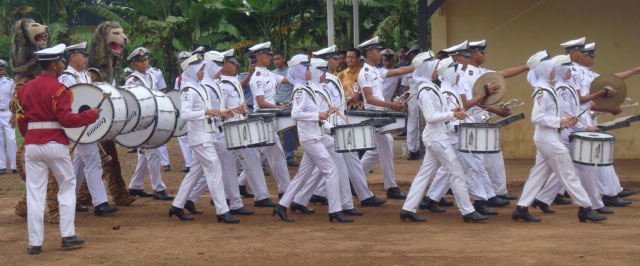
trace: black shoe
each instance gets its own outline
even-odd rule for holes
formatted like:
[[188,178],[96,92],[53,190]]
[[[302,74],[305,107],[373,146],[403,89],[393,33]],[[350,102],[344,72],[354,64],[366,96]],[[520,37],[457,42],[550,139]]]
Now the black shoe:
[[[13,169],[11,170],[13,174],[16,174],[17,172],[17,170],[15,169]],[[634,193],[635,193],[635,192],[634,191]]]
[[171,217],[174,215],[176,215],[180,220],[185,221],[190,221],[195,219],[193,217],[189,217],[185,215],[183,209],[178,208],[173,206],[171,206],[168,213],[168,216]]
[[560,194],[558,194],[554,200],[552,204],[561,205],[567,205],[571,204],[571,201],[563,198],[564,197]]
[[420,155],[419,152],[410,152],[407,158],[407,160],[418,160],[420,159]]
[[276,205],[270,198],[267,198],[257,201],[254,202],[254,206],[257,207],[275,207]]
[[27,250],[28,254],[38,254],[42,252],[42,247],[40,246],[28,246]]
[[604,196],[603,195],[602,200],[605,206],[612,207],[623,207],[631,204],[631,201],[622,199],[621,198],[616,196],[612,197],[607,196]]
[[332,222],[333,222],[334,219],[342,223],[350,223],[355,221],[351,219],[346,217],[342,211],[337,211],[339,212],[329,213],[329,221]]
[[187,173],[190,171],[190,167],[185,167],[181,169],[180,172]]
[[164,172],[168,172],[172,170],[171,169],[170,165],[163,165],[162,167]]
[[622,189],[624,190],[617,194],[618,197],[623,198],[633,195],[637,193],[637,190],[629,189]]
[[143,189],[129,189],[128,193],[130,197],[131,196],[146,197],[152,197],[155,195],[147,192]]
[[75,212],[88,212],[89,210],[89,208],[82,205],[78,203],[76,203],[75,210]]
[[101,216],[107,214],[113,213],[118,211],[119,209],[116,207],[112,207],[106,202],[103,203],[98,205],[94,207],[94,216]]
[[438,206],[443,207],[451,207],[455,204],[453,202],[449,201],[447,201],[443,196],[438,203]]
[[231,215],[230,211],[220,215],[217,215],[217,221],[218,223],[222,222],[227,223],[239,223],[240,221],[240,220],[235,218]]
[[496,215],[499,213],[496,211],[488,208],[488,204],[487,201],[481,200],[475,200],[473,204],[474,208],[480,213],[484,215]]
[[273,213],[272,211],[272,216],[278,215],[282,221],[288,222],[292,222],[294,221],[293,219],[289,219],[287,216],[286,210],[287,208],[281,205],[277,204],[274,208]]
[[406,133],[407,135],[406,131],[403,131],[403,132],[395,136],[399,137],[403,137],[407,136]]
[[244,207],[242,207],[234,210],[230,210],[231,214],[236,215],[253,215],[254,213],[254,212]]
[[462,216],[463,220],[463,222],[478,222],[483,221],[488,219],[488,217],[483,215],[476,211],[473,212]]
[[295,212],[297,209],[300,213],[305,214],[311,214],[315,213],[315,211],[314,209],[310,209],[303,205],[293,202],[291,203],[290,210],[291,212]]
[[427,197],[425,197],[420,204],[419,207],[420,210],[428,210],[432,212],[443,213],[441,212],[446,212],[446,210],[438,207],[436,202]]
[[291,162],[287,162],[287,166],[292,167],[297,167],[300,166],[296,163],[294,162],[296,161],[289,161]]
[[407,198],[407,195],[397,187],[393,187],[388,189],[387,190],[387,198],[390,199],[401,199],[403,200]]
[[195,204],[193,201],[189,200],[188,199],[185,203],[184,208],[185,209],[189,211],[190,213],[195,215],[198,214],[202,214],[203,212],[199,210],[196,209]]
[[416,213],[404,210],[402,210],[400,214],[400,218],[402,221],[406,221],[408,219],[413,222],[426,222],[426,219],[424,218],[419,217]]
[[549,207],[549,205],[539,200],[535,199],[531,206],[534,208],[540,207],[540,211],[541,209],[544,213],[551,214],[555,213],[555,211],[551,210]]
[[170,195],[166,193],[166,190],[162,190],[164,191],[154,192],[153,197],[153,199],[158,200],[162,200],[169,201],[174,199],[174,196]]
[[518,196],[516,196],[508,193],[503,195],[499,195],[496,197],[501,198],[507,200],[514,200],[518,199]]
[[344,215],[353,216],[363,216],[363,213],[360,211],[354,208],[350,209],[348,209],[344,210],[344,208],[342,212]]
[[528,207],[517,206],[512,215],[512,220],[516,221],[520,219],[527,222],[539,222],[542,220],[541,219],[533,217],[528,211]]
[[449,188],[446,193],[448,195],[453,195],[452,189],[450,188]]
[[6,169],[0,169],[0,175],[2,175],[6,174]]
[[585,207],[581,207],[579,208],[578,217],[580,222],[585,222],[588,220],[596,222],[599,221],[603,221],[607,219],[609,217],[599,215],[593,211],[591,207],[583,208]]
[[493,197],[488,199],[487,203],[489,207],[502,207],[510,205],[510,201],[505,199],[499,198],[496,196]]
[[62,243],[62,247],[73,247],[82,245],[85,241],[83,239],[76,236],[72,236],[70,237],[63,237],[62,240],[61,245]]
[[366,207],[377,207],[381,206],[386,203],[386,200],[378,198],[376,196],[372,196],[360,202],[361,206]]
[[605,207],[601,207],[603,208],[596,209],[596,213],[597,212],[601,214],[614,214],[614,211]]
[[320,196],[314,194],[310,199],[309,203],[318,203],[324,205],[328,205],[328,199],[326,197]]
[[249,193],[246,187],[246,185],[244,186],[240,185],[242,186],[239,186],[239,191],[241,196],[245,198],[253,198],[254,196],[254,194]]
[[128,151],[126,152],[129,153],[137,153],[137,148],[134,148]]
[[279,193],[278,194],[278,199],[281,199],[283,197],[284,193],[285,192],[281,192]]

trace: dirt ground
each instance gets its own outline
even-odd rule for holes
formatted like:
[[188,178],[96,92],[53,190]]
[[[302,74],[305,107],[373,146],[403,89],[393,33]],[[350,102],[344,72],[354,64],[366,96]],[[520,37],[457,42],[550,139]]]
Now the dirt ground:
[[[362,217],[355,217],[355,224],[328,223],[326,206],[311,204],[317,210],[315,215],[290,214],[295,223],[285,223],[271,216],[270,208],[254,208],[252,199],[244,199],[245,205],[257,213],[252,216],[237,216],[242,222],[234,225],[215,223],[214,208],[209,205],[209,196],[204,196],[196,205],[206,213],[196,216],[194,221],[184,222],[166,216],[171,202],[153,200],[149,198],[139,199],[130,207],[120,207],[120,211],[108,217],[94,217],[91,212],[76,214],[76,233],[87,241],[83,248],[67,251],[60,247],[60,237],[58,225],[45,224],[44,252],[36,256],[27,255],[27,227],[24,219],[13,214],[13,207],[24,186],[16,174],[0,175],[0,265],[79,265],[84,264],[127,265],[153,264],[158,265],[194,264],[239,265],[471,265],[637,265],[640,260],[640,194],[629,197],[634,203],[628,207],[614,209],[616,213],[603,223],[579,223],[575,205],[553,206],[557,214],[545,215],[535,208],[531,213],[543,219],[541,223],[531,224],[511,221],[513,205],[498,209],[499,215],[490,217],[487,222],[474,224],[463,223],[457,208],[447,208],[447,213],[437,214],[419,211],[419,215],[429,219],[426,223],[400,222],[399,214],[403,200],[391,200],[382,207],[360,207],[356,199],[356,206],[366,214]],[[519,195],[532,163],[532,159],[506,161],[509,189],[512,194]],[[184,165],[176,139],[169,143],[172,171],[162,175],[170,193],[175,194],[184,175],[177,171]],[[617,160],[616,168],[624,187],[640,189],[638,169],[640,160]],[[396,155],[396,172],[398,184],[406,192],[422,161],[408,161]],[[385,198],[379,166],[368,177],[370,187],[378,197]],[[124,149],[119,149],[126,180],[131,176],[136,162],[135,154],[126,154]],[[273,177],[267,177],[270,190],[275,196],[276,186]],[[148,178],[144,188],[151,191]],[[291,178],[295,174],[296,168],[290,168]]]

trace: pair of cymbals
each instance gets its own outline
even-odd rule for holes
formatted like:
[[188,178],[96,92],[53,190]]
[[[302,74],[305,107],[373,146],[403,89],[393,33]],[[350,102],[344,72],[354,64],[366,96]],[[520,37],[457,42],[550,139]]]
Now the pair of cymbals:
[[503,97],[507,89],[506,82],[505,78],[501,75],[495,72],[489,72],[480,76],[473,85],[472,92],[474,97],[480,94],[484,91],[484,85],[495,84],[500,86],[497,91],[497,92],[486,97],[479,103],[482,105],[492,105],[498,103]]
[[619,107],[625,101],[627,94],[627,88],[625,83],[623,79],[617,76],[612,74],[602,75],[594,79],[591,83],[589,90],[590,94],[598,92],[605,89],[614,89],[618,92],[613,96],[603,97],[599,97],[593,100],[596,106],[603,108],[610,109]]

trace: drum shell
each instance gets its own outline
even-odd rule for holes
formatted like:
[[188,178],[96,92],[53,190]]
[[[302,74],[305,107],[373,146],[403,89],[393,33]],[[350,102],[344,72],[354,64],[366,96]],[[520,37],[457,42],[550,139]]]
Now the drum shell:
[[614,161],[615,145],[615,136],[607,133],[597,132],[573,132],[570,136],[570,152],[573,162],[579,164],[593,166],[606,166],[613,165]]
[[375,130],[373,125],[367,124],[351,124],[349,125],[343,125],[332,128],[332,133],[334,137],[335,149],[336,153],[341,153],[371,150],[376,148],[375,138],[374,136]]
[[127,104],[128,110],[127,121],[121,133],[126,133],[141,130],[149,127],[153,122],[157,113],[157,104],[153,92],[147,88],[141,85],[128,85],[121,87],[121,92]]
[[273,132],[267,132],[267,127],[264,120],[257,117],[223,123],[223,127],[228,151],[229,150],[241,149],[273,145]]
[[177,119],[176,117],[177,111],[171,100],[163,93],[159,91],[152,91],[152,95],[154,95],[154,101],[156,104],[156,115],[154,115],[154,121],[147,127],[141,130],[136,130],[116,136],[116,142],[123,146],[131,148],[138,147],[150,149],[152,148],[156,148],[163,145],[170,140],[175,129]]
[[177,90],[171,90],[166,93],[167,95],[172,101],[177,111],[177,116],[176,129],[173,134],[174,137],[182,136],[187,134],[188,128],[185,120],[184,122],[180,117],[181,103],[181,91]]
[[474,153],[497,153],[501,151],[500,140],[500,128],[497,124],[483,123],[461,123],[458,127],[459,141],[458,146],[459,152]]
[[275,118],[274,123],[274,127],[275,131],[279,132],[283,132],[291,129],[295,127],[296,123],[291,116],[291,110],[280,108],[265,108],[257,110],[253,115],[260,116],[269,116]]

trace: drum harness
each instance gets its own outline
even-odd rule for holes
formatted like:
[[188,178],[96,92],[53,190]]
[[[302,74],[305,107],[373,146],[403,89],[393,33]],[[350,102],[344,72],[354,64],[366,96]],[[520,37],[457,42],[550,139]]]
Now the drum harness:
[[[319,104],[316,98],[316,96],[312,89],[308,86],[296,86],[293,90],[291,96],[291,101],[293,104],[295,94],[300,91],[304,91],[305,92],[310,96],[311,96],[314,103],[315,103],[317,112],[319,112]],[[316,131],[318,135],[322,135],[323,133],[320,126],[322,121],[318,121],[318,123],[316,126]],[[297,120],[296,123],[297,125]]]

